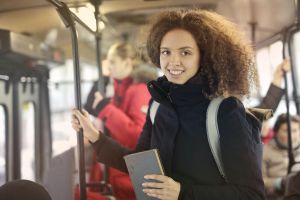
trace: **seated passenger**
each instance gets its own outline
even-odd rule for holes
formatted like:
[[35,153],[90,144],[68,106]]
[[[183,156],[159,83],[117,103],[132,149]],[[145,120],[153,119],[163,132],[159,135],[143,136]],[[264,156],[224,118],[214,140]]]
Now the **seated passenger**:
[[0,187],[0,199],[3,200],[50,200],[52,199],[46,189],[41,185],[37,183],[27,180],[14,180],[16,181],[12,181],[5,184]]
[[[267,199],[271,199],[274,200],[278,199],[282,199],[284,192],[284,188],[288,167],[288,161],[289,163],[287,147],[288,149],[288,135],[287,118],[286,114],[281,114],[277,119],[274,126],[274,137],[269,143],[264,146],[263,161],[263,176],[267,195]],[[300,160],[300,123],[300,118],[297,116],[291,116],[291,125],[292,139],[293,149],[295,160]]]

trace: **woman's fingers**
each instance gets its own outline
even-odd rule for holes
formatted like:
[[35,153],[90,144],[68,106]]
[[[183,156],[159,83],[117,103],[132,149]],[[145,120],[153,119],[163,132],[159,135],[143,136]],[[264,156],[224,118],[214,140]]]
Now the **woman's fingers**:
[[151,182],[146,182],[141,185],[144,187],[148,187],[160,189],[164,187],[164,184],[163,183]]
[[163,190],[159,190],[155,189],[157,190],[151,189],[143,189],[144,192],[147,193],[148,196],[153,197],[160,199],[166,199],[168,198],[164,198]]
[[282,70],[284,70],[286,72],[290,71],[290,64],[289,59],[285,59],[282,64]]
[[144,186],[143,192],[144,192],[149,196],[164,200],[177,200],[179,195],[180,189],[180,184],[172,179],[172,178],[162,175],[156,175],[152,174],[150,175],[146,175],[144,178],[150,181],[142,184],[143,188]]
[[73,117],[79,121],[79,123],[83,122],[85,116],[86,118],[88,115],[87,111],[84,115],[79,111],[80,110],[74,109],[72,112],[72,116],[75,116]]
[[85,117],[89,118],[89,113],[84,109],[82,109],[82,113]]
[[149,175],[144,176],[145,179],[152,179],[162,182],[164,182],[169,179],[169,177],[162,175],[151,174]]
[[94,142],[98,140],[100,136],[101,132],[98,131],[94,126],[89,118],[89,114],[84,109],[81,113],[78,109],[73,109],[72,114],[72,121],[71,119],[72,127],[77,131],[79,131],[81,128],[83,131],[84,137],[86,137],[89,141]]

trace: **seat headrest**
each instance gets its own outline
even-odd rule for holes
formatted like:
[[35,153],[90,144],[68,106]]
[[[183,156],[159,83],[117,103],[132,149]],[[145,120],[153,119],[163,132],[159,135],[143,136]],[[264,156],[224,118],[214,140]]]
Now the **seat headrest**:
[[8,182],[0,187],[0,199],[3,200],[31,200],[52,200],[49,194],[45,188],[41,185],[35,182],[27,180],[16,180]]

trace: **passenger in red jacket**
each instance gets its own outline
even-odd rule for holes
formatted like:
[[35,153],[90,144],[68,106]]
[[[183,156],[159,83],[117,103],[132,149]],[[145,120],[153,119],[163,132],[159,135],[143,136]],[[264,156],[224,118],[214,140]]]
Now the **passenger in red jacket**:
[[[89,113],[101,119],[104,123],[105,127],[108,131],[111,137],[123,145],[131,149],[134,149],[136,145],[144,124],[150,98],[146,83],[157,78],[157,72],[155,68],[151,68],[151,65],[143,63],[138,59],[138,55],[134,49],[134,47],[127,43],[117,43],[110,48],[108,52],[107,59],[109,63],[109,68],[112,79],[113,77],[114,91],[114,96],[111,98],[106,98],[98,90],[94,94],[94,100]],[[118,200],[128,200],[135,199],[135,197],[129,176],[122,172],[111,168],[109,171],[109,181],[113,188],[115,195]]]

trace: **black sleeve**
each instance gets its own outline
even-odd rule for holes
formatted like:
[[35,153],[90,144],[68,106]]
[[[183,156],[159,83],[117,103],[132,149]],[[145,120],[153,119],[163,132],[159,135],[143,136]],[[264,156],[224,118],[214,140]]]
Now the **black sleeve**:
[[148,150],[150,147],[150,140],[152,127],[152,123],[149,116],[149,112],[147,115],[146,122],[144,125],[143,130],[141,134],[137,145],[135,150],[133,151],[123,146],[111,138],[106,136],[102,134],[99,140],[98,139],[95,143],[91,143],[96,153],[98,161],[127,173],[127,170],[124,158],[123,157],[131,153],[139,152],[144,150]]
[[274,113],[275,112],[284,93],[284,90],[278,87],[273,84],[271,84],[266,95],[265,96],[262,100],[260,104],[257,106],[255,107],[259,108],[268,109],[272,109]]
[[86,101],[84,105],[84,108],[88,113],[93,114],[94,110],[92,109],[92,105],[94,101],[94,95],[96,91],[98,91],[97,85],[97,81],[95,82],[94,83],[89,93]]
[[264,187],[261,170],[262,145],[259,139],[259,132],[260,124],[247,116],[244,108],[241,102],[233,97],[231,97],[226,99],[221,103],[218,114],[218,127],[220,135],[220,144],[222,160],[224,166],[224,170],[228,180],[228,183],[211,185],[200,184],[196,185],[181,183],[180,200],[221,200],[264,200]]
[[102,134],[99,140],[98,139],[95,143],[91,143],[96,153],[98,161],[107,165],[111,167],[113,167],[127,173],[127,168],[125,162],[123,158],[126,155],[130,153],[130,149],[128,149],[121,145],[111,138]]
[[97,117],[99,113],[103,110],[106,105],[110,102],[111,98],[103,98],[103,100],[101,100],[98,104],[95,109],[91,109],[94,110],[89,114],[91,114],[96,117]]

